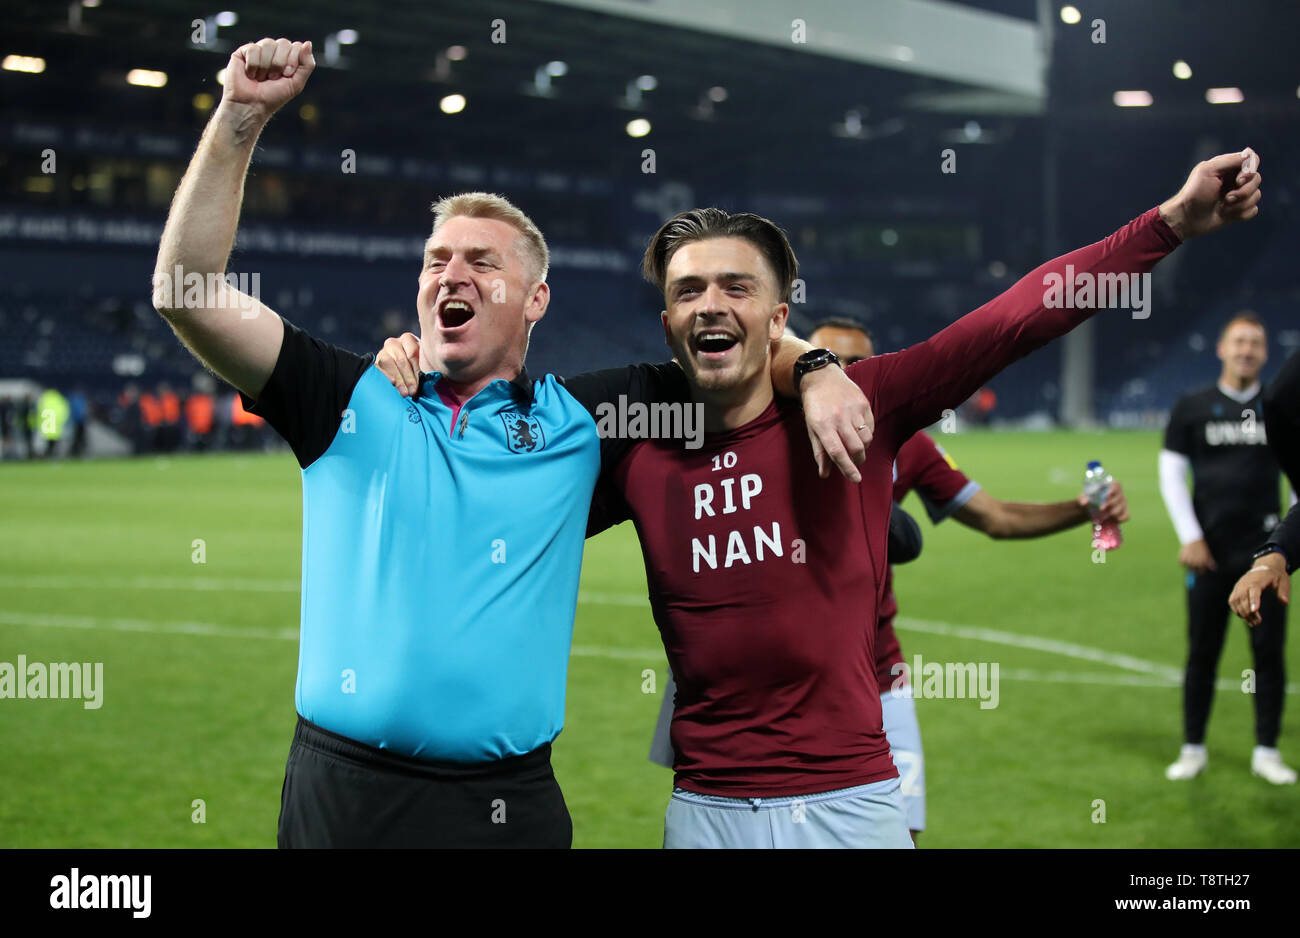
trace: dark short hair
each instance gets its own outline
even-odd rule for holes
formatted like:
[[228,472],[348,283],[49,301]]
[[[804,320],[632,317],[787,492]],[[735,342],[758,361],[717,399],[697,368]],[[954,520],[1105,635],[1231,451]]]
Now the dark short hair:
[[1219,334],[1219,340],[1222,341],[1230,327],[1239,322],[1247,323],[1259,327],[1265,334],[1267,338],[1267,330],[1261,319],[1252,311],[1247,310],[1236,313],[1225,322]]
[[642,270],[647,280],[665,293],[667,267],[674,253],[685,244],[714,238],[729,237],[742,238],[755,245],[767,260],[775,275],[781,302],[790,302],[794,282],[798,274],[798,261],[783,230],[770,220],[752,213],[730,214],[718,208],[710,207],[682,212],[667,221],[650,240],[643,259]]
[[830,317],[817,322],[809,331],[809,335],[823,328],[834,328],[852,330],[860,332],[871,342],[873,347],[876,345],[875,338],[872,332],[864,323],[849,317]]

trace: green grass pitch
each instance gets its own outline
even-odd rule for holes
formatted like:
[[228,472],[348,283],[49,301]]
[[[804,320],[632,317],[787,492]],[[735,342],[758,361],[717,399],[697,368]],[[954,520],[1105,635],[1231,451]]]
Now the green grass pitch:
[[[88,711],[76,700],[0,700],[0,847],[273,847],[283,769],[293,727],[300,534],[300,478],[291,455],[277,454],[0,466],[0,661],[92,661],[104,664],[104,704]],[[1092,563],[1084,528],[1036,541],[994,542],[951,521],[931,527],[914,495],[909,501],[927,536],[923,558],[899,571],[900,635],[908,660],[997,662],[1001,672],[999,706],[985,711],[972,699],[918,701],[927,761],[929,826],[921,842],[926,847],[1300,847],[1300,791],[1251,777],[1252,698],[1237,687],[1250,662],[1244,624],[1232,623],[1209,734],[1209,772],[1193,782],[1169,783],[1162,774],[1180,744],[1180,691],[1176,682],[1185,654],[1185,623],[1177,544],[1157,491],[1155,433],[974,433],[940,438],[965,471],[1001,499],[1063,500],[1077,493],[1086,460],[1099,457],[1126,488],[1133,514],[1122,548],[1103,565]],[[555,768],[573,815],[576,847],[658,847],[671,778],[645,758],[660,697],[646,691],[646,669],[662,684],[666,666],[645,601],[644,575],[634,531],[626,524],[594,541],[587,552],[569,681],[566,727],[555,744]],[[1293,692],[1280,746],[1293,765],[1300,761]],[[1293,640],[1286,656],[1294,676],[1299,653]],[[195,800],[203,800],[204,823],[194,823]],[[200,539],[206,563],[192,562]]]

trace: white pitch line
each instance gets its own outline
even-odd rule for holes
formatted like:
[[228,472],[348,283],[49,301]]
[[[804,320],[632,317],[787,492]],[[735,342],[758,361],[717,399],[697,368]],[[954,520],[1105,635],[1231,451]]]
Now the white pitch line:
[[0,610],[0,625],[42,628],[60,628],[165,634],[280,640],[298,640],[298,628],[271,630],[252,627],[246,628],[200,622],[181,621],[177,622],[163,622],[152,620],[61,615]]
[[0,576],[0,588],[44,589],[57,591],[73,589],[116,589],[166,591],[278,592],[298,592],[300,581],[258,578],[227,578],[198,576],[186,577],[136,576],[109,577],[94,576],[52,575],[14,576]]
[[957,625],[948,623],[900,617],[894,620],[896,626],[903,629],[977,640],[1046,652],[1080,660],[1092,661],[1135,672],[1157,676],[1168,681],[1181,682],[1183,674],[1182,669],[1126,655],[1039,636],[1005,632],[988,628]]
[[[1172,681],[1161,677],[1132,674],[1122,674],[1087,672],[1055,671],[1041,671],[1029,669],[999,668],[999,679],[1005,679],[1035,682],[1058,683],[1074,683],[1163,688],[1179,687],[1182,679]],[[1222,689],[1235,688],[1239,685],[1224,678],[1219,684]]]

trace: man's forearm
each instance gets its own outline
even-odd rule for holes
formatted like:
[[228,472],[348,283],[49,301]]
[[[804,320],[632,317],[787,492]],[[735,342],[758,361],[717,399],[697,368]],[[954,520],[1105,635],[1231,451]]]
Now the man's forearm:
[[161,240],[155,271],[170,276],[178,264],[186,274],[223,273],[233,246],[238,224],[244,182],[253,149],[264,123],[245,107],[221,105],[209,122],[172,203]]
[[1285,561],[1288,574],[1300,565],[1300,505],[1292,507],[1285,518],[1271,534],[1268,543],[1281,553]]
[[1090,520],[1089,508],[1077,500],[1053,503],[1027,503],[1003,502],[980,489],[964,504],[953,513],[954,520],[996,539],[1031,538],[1043,536],[1080,525]]
[[1025,503],[1003,502],[1000,532],[989,532],[993,537],[1012,538],[1033,538],[1051,534],[1087,523],[1091,517],[1086,507],[1073,500],[1054,503]]
[[1186,475],[1191,463],[1186,455],[1168,450],[1161,450],[1158,459],[1158,471],[1160,491],[1168,513],[1181,545],[1185,545],[1204,539],[1203,532],[1196,516],[1192,496],[1188,488]]

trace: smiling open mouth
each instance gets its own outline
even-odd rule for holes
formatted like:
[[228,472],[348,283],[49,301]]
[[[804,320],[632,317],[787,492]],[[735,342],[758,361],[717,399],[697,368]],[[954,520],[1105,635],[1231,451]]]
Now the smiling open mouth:
[[719,355],[726,352],[738,344],[738,340],[735,336],[722,332],[704,332],[697,336],[695,342],[698,351],[707,356]]
[[445,329],[454,329],[467,323],[474,315],[473,310],[464,302],[454,300],[448,302],[442,307],[439,317],[441,326]]

